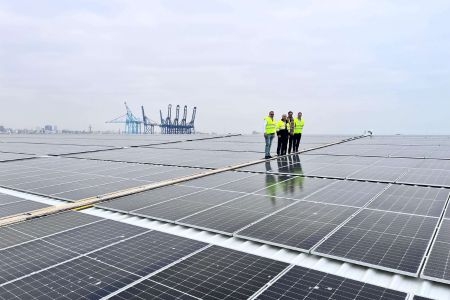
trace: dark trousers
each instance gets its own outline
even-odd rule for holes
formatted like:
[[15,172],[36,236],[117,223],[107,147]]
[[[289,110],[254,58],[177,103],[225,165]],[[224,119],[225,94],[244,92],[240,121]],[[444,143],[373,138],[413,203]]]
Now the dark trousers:
[[292,149],[293,150],[295,151],[293,152],[297,152],[295,150],[295,136],[294,134],[290,135],[292,134],[289,135],[288,152],[290,154]]
[[286,131],[288,130],[281,130],[277,133],[278,135],[277,154],[278,155],[285,155],[287,151],[288,139],[289,133]]
[[298,133],[293,135],[293,150],[294,152],[298,152],[298,150],[302,134],[300,133]]

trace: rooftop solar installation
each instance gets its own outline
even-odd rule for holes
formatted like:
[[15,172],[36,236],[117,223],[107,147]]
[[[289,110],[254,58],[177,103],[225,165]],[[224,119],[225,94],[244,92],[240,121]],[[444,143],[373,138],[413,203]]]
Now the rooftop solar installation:
[[[4,220],[8,221],[14,206],[20,208],[21,218],[33,218],[0,227],[0,298],[115,298],[119,299],[140,298],[220,299],[225,298],[284,299],[405,299],[407,290],[411,299],[414,294],[440,299],[450,295],[450,277],[446,262],[450,257],[449,227],[449,166],[450,137],[379,136],[345,140],[349,136],[303,136],[300,149],[323,148],[261,161],[264,141],[260,135],[223,137],[202,135],[183,136],[47,135],[41,136],[0,136],[0,185],[6,193],[35,201],[0,194],[0,219],[5,212]],[[80,206],[81,212],[69,211],[36,218],[28,212],[49,206],[52,202],[56,207]],[[165,186],[113,199],[99,197],[112,192],[133,193],[132,188],[161,182]],[[211,169],[234,166],[215,174],[207,174]],[[204,173],[204,177],[191,180],[187,176]],[[237,169],[242,162],[253,162],[253,165]],[[164,182],[186,176],[181,183]],[[95,206],[83,206],[96,200]],[[2,160],[10,154],[13,160]],[[52,157],[38,157],[49,153]],[[374,268],[385,272],[372,272]]]
[[318,246],[314,251],[314,253],[372,267],[391,271],[406,275],[417,276],[425,255],[438,222],[438,218],[379,211],[365,209],[359,213]]
[[378,299],[403,300],[407,298],[407,293],[384,288],[369,284],[305,268],[299,266],[295,266],[291,269],[263,292],[257,299],[265,300],[278,299],[339,299]]

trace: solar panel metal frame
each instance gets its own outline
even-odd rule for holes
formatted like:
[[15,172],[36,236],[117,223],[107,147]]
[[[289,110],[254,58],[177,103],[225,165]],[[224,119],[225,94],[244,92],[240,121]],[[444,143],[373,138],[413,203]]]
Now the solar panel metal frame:
[[[436,245],[439,241],[437,239],[444,222],[446,219],[449,223],[450,221],[450,215],[448,215],[450,212],[450,208],[448,207],[450,199],[450,194],[447,200],[447,205],[440,223],[435,235],[433,242],[433,243],[429,249],[425,262],[422,262],[422,269],[420,273],[420,278],[421,278],[437,282],[448,284],[450,284],[450,279],[444,279],[436,277],[428,276],[424,274],[426,268],[428,264],[428,261]],[[450,257],[450,243],[449,246],[449,252],[448,257]],[[450,270],[450,265],[449,268]]]
[[[429,250],[433,240],[432,236],[430,236],[426,249],[427,249],[422,256],[421,261],[418,267],[417,272],[413,273],[395,269],[373,264],[361,261],[350,259],[344,257],[332,255],[315,251],[322,243],[318,243],[309,253],[320,256],[347,262],[372,268],[390,272],[403,275],[415,277],[419,277],[421,271],[421,267],[423,267],[427,256],[427,251]],[[330,236],[346,225],[351,219],[350,219],[345,223],[344,223],[338,228],[329,235]],[[440,218],[434,217],[426,216],[410,214],[406,214],[408,215],[421,216],[419,217],[438,219]],[[435,234],[439,225],[439,221],[437,221],[435,227],[433,231]],[[384,211],[383,212],[403,214],[396,212]]]

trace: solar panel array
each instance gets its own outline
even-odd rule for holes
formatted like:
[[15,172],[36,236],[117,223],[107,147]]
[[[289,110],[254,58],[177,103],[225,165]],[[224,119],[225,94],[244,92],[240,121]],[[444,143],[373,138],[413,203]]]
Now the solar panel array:
[[[65,212],[0,228],[0,299],[42,298],[49,299],[98,299],[105,297],[128,299],[135,297],[148,298],[164,298],[245,299],[265,290],[270,282],[281,280],[289,275],[283,273],[290,266],[286,263],[246,253],[207,244],[193,240],[76,212]],[[369,294],[368,299],[376,299],[374,291],[385,293],[388,299],[405,299],[407,294],[354,281],[350,281],[353,286],[359,285],[363,291]],[[316,271],[317,276],[323,276],[322,284],[332,286],[337,279],[347,283],[346,279]],[[8,230],[23,234],[23,239],[6,239]],[[336,295],[345,291],[345,284],[333,287]],[[308,269],[301,268],[305,272],[316,272]]]
[[[448,208],[450,181],[450,138],[400,137],[374,137],[356,140],[307,152],[278,158],[238,169],[114,199],[95,206],[100,208],[238,237],[392,272],[446,283],[450,283],[450,267],[442,263],[450,259],[450,213]],[[113,297],[118,299],[160,297],[191,299],[204,298],[210,299],[259,297],[265,299],[297,297],[334,298],[405,299],[407,294],[256,256],[117,222],[71,212],[0,228],[0,298],[44,297],[92,298]],[[8,161],[0,161],[0,186],[65,200],[74,201],[156,182],[259,159],[264,145],[260,136],[238,136],[190,141],[177,137],[158,137],[154,140],[113,138],[102,137],[97,141],[89,137],[56,139],[48,136],[43,141],[10,138],[0,150],[20,156]],[[48,206],[38,202],[5,196],[0,198],[0,218]],[[337,137],[304,137],[302,149],[326,145],[344,138]],[[36,157],[42,154],[50,154],[57,157]]]

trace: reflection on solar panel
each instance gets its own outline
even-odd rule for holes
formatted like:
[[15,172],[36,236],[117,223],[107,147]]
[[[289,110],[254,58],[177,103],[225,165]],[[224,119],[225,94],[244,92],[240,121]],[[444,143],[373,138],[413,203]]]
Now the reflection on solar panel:
[[313,201],[341,205],[346,205],[360,207],[364,206],[366,204],[378,194],[384,190],[387,186],[387,184],[366,182],[350,181],[338,181],[335,183],[328,186],[324,189],[313,194],[306,199],[309,201]]
[[402,300],[406,299],[407,294],[403,292],[392,290],[361,282],[297,266],[295,266],[291,269],[260,295],[256,298],[259,299],[343,299],[373,299]]
[[[329,185],[336,180],[328,179],[312,178],[300,176],[294,176],[287,180],[281,182],[277,184],[270,185],[266,188],[255,193],[269,196],[274,197],[282,197],[294,199],[302,199],[317,191],[322,188]],[[269,182],[275,182],[276,176],[268,174],[266,177]]]
[[449,190],[437,188],[401,185],[392,185],[372,202],[367,206],[371,208],[396,212],[408,213],[429,216],[439,217],[443,209],[449,194]]
[[27,299],[31,298],[42,299],[99,299],[139,279],[139,277],[135,275],[86,257],[82,257],[29,276],[6,285],[0,287],[0,299]]
[[183,219],[182,219],[176,223],[199,228],[201,228],[225,234],[230,234],[258,220],[265,216],[293,203],[293,200],[281,198],[272,198],[256,195],[248,195],[219,206],[215,207]]
[[441,225],[437,236],[430,253],[427,259],[426,264],[421,277],[437,281],[446,283],[450,283],[450,266],[448,263],[450,260],[450,219],[444,219]]
[[207,299],[246,299],[255,293],[288,266],[286,263],[276,261],[250,254],[240,252],[216,246],[212,246],[180,262],[169,268],[158,273],[150,278],[151,281],[164,285],[180,292],[188,294],[198,298]]
[[358,210],[357,208],[308,202],[300,201],[289,207],[258,222],[249,227],[238,232],[236,236],[267,243],[304,251],[310,249],[343,222]]
[[217,189],[240,192],[252,193],[271,186],[275,184],[279,184],[286,180],[290,179],[290,176],[281,176],[271,175],[255,174],[255,176],[250,177],[229,183],[224,184],[216,187]]
[[438,220],[437,218],[378,211],[373,211],[365,209],[359,213],[347,223],[317,247],[313,252],[318,254],[353,262],[358,264],[367,265],[377,268],[388,270],[408,275],[417,276],[418,271],[430,242]]
[[207,245],[204,243],[176,236],[154,231],[149,232],[116,244],[90,254],[88,256],[102,262],[118,268],[141,276],[145,276],[183,257],[200,249]]

